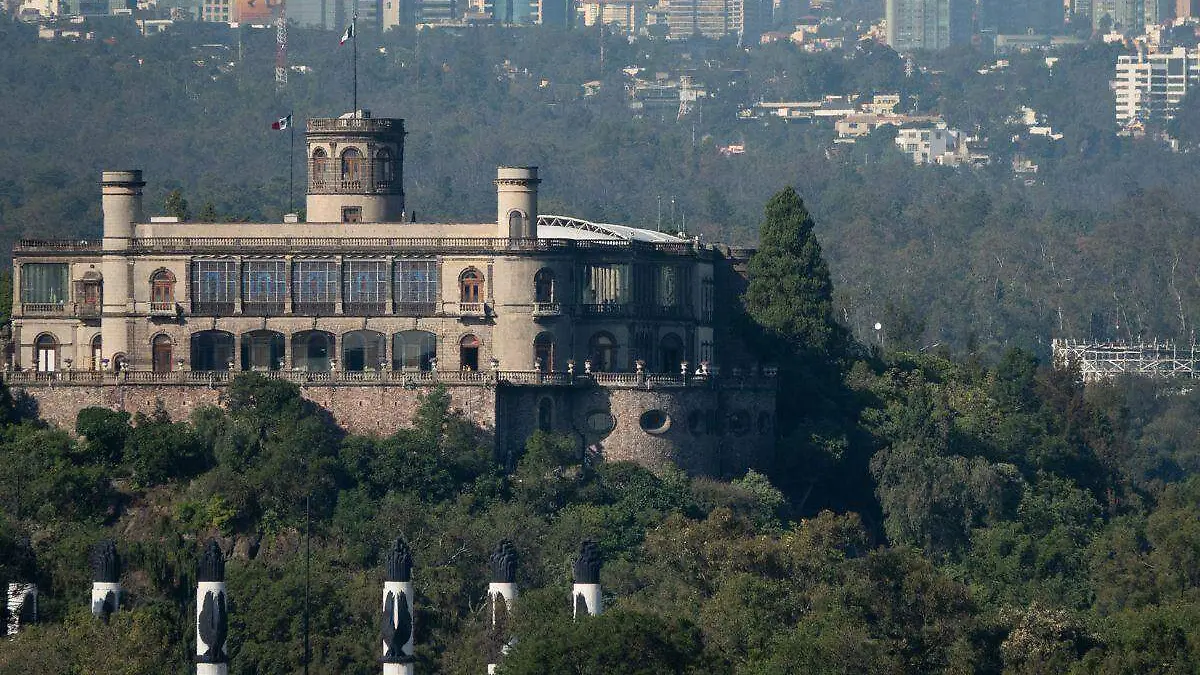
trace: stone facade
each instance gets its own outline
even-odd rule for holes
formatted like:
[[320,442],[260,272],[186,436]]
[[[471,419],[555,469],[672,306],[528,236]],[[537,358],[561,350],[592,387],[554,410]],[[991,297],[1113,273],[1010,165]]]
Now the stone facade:
[[[475,421],[496,434],[498,454],[512,458],[535,428],[569,432],[607,458],[636,460],[655,469],[674,463],[696,473],[725,474],[750,464],[773,423],[773,386],[709,377],[725,362],[731,370],[758,367],[729,329],[750,253],[657,232],[538,213],[537,167],[498,167],[495,223],[418,223],[405,220],[402,174],[404,120],[373,118],[361,111],[352,115],[308,121],[308,222],[199,224],[144,216],[141,171],[105,171],[100,182],[105,227],[102,242],[23,240],[14,251],[12,346],[5,356],[9,381],[37,399],[46,417],[70,429],[77,409],[94,404],[137,412],[161,402],[178,419],[204,404],[216,403],[230,371],[256,371],[299,382],[306,396],[331,411],[340,424],[352,432],[387,434],[410,417],[420,388],[437,380],[449,383],[455,403]],[[736,444],[746,457],[725,455],[730,435],[749,439]]]

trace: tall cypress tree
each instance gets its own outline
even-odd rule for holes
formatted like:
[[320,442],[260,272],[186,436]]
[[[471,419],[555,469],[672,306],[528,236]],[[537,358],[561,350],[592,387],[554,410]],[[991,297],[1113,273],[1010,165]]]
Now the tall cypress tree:
[[765,209],[765,219],[761,227],[759,248],[749,263],[749,283],[743,299],[747,312],[776,346],[766,348],[768,352],[781,357],[788,353],[822,357],[834,356],[842,336],[842,329],[833,321],[832,286],[827,265],[822,257],[820,245],[813,231],[814,223],[799,195],[789,186],[772,197]]

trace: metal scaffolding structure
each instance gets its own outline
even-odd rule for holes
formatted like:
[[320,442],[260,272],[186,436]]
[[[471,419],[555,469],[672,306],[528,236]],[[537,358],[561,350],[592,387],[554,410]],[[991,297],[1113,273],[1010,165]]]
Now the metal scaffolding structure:
[[1120,343],[1056,339],[1052,341],[1053,359],[1056,366],[1078,365],[1085,382],[1097,382],[1126,374],[1164,378],[1184,378],[1195,379],[1199,376],[1197,344],[1180,346],[1172,342]]

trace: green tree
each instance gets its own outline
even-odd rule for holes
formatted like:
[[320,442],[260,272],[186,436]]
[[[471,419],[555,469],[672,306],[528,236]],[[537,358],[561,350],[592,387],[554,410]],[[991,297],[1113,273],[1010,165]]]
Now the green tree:
[[164,210],[167,215],[177,217],[181,222],[185,222],[191,219],[191,214],[188,201],[183,196],[181,189],[174,189],[167,196],[164,203]]
[[828,268],[813,230],[815,225],[801,198],[791,186],[771,197],[765,209],[765,218],[760,228],[760,245],[748,264],[749,283],[743,299],[749,316],[774,339],[781,340],[795,352],[827,358],[832,355],[842,332],[833,319],[833,291]]
[[129,413],[100,407],[89,407],[78,411],[76,425],[76,433],[82,437],[79,442],[84,451],[78,459],[83,462],[118,464],[122,459],[125,445],[131,430]]

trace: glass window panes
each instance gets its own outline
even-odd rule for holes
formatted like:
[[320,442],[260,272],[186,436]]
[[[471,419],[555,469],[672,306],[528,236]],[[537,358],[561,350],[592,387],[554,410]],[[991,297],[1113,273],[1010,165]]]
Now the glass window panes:
[[192,283],[196,301],[200,303],[233,303],[237,294],[237,262],[232,260],[194,260],[193,265],[193,278]]
[[397,370],[429,370],[436,355],[437,336],[431,332],[416,330],[411,330],[393,334],[393,368]]
[[286,283],[285,264],[283,260],[249,260],[243,262],[243,298],[246,302],[259,303],[282,303],[286,294]]
[[629,276],[630,266],[621,264],[611,265],[589,265],[584,267],[584,281],[582,289],[583,302],[589,304],[597,304],[626,303],[629,299]]
[[436,260],[398,260],[395,267],[394,292],[398,301],[404,303],[435,303],[439,298],[439,289]]
[[345,287],[345,301],[353,303],[381,303],[387,300],[387,263],[383,261],[359,260],[346,260],[343,264],[343,275]]
[[335,303],[338,291],[338,266],[335,261],[327,260],[294,260],[293,265],[293,290],[295,302],[304,304],[315,303]]
[[53,263],[31,263],[21,266],[21,298],[23,303],[44,303],[61,304],[67,301],[68,277],[69,272],[67,264]]

